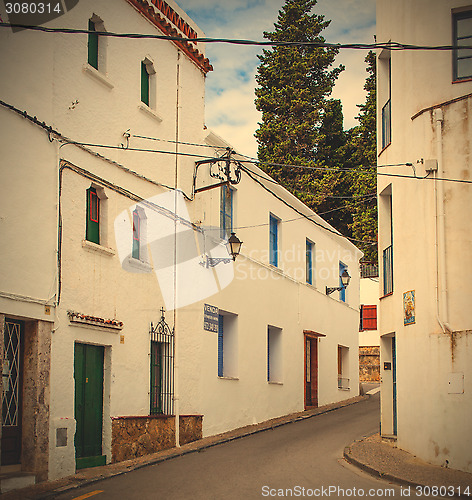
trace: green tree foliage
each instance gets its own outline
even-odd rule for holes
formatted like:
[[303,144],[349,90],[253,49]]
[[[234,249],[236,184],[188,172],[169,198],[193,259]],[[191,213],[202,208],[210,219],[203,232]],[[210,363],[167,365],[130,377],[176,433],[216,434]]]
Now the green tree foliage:
[[[325,114],[326,103],[339,73],[343,70],[342,66],[330,69],[338,51],[331,48],[327,49],[305,45],[301,46],[277,46],[272,49],[263,51],[263,55],[259,56],[260,62],[256,79],[259,86],[256,90],[256,108],[262,112],[262,120],[256,133],[259,161],[266,164],[263,168],[279,182],[311,207],[316,208],[315,190],[319,172],[307,173],[308,170],[289,168],[269,164],[315,166],[317,158],[317,150],[322,134],[320,130]],[[323,42],[326,40],[319,33],[330,24],[323,16],[310,13],[316,4],[316,0],[288,0],[280,12],[273,32],[264,32],[264,38],[277,42]],[[324,147],[330,149],[330,139],[324,136]],[[339,119],[333,117],[333,122]]]
[[[366,58],[368,77],[364,88],[367,92],[366,102],[360,106],[359,125],[344,132],[341,101],[329,98],[335,82],[343,67],[332,67],[338,50],[305,45],[292,46],[277,46],[262,53],[257,75],[256,107],[262,114],[262,120],[256,133],[258,144],[258,158],[264,170],[343,234],[356,240],[376,242],[377,230],[377,211],[375,198],[367,196],[376,190],[376,146],[375,77],[375,54],[371,51]],[[286,0],[286,5],[281,9],[273,32],[265,32],[263,37],[275,42],[325,42],[321,33],[331,22],[312,12],[317,0]],[[365,252],[365,260],[376,260],[376,245],[355,242]],[[366,169],[359,174],[358,169]]]
[[[350,130],[347,145],[347,160],[352,168],[357,171],[351,175],[351,194],[360,201],[352,205],[352,217],[353,221],[350,227],[350,235],[357,240],[365,241],[366,243],[358,245],[364,253],[364,260],[368,261],[377,262],[377,246],[368,242],[377,241],[377,201],[376,197],[369,198],[369,194],[376,193],[377,180],[376,169],[376,82],[375,78],[376,72],[376,57],[374,52],[370,51],[365,59],[367,66],[366,70],[368,74],[364,87],[367,92],[366,102],[359,106],[360,112],[357,117],[359,125]],[[366,200],[361,203],[361,199]]]

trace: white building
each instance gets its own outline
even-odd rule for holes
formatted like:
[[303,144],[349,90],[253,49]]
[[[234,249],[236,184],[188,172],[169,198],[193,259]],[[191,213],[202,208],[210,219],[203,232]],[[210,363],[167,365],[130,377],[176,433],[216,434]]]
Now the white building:
[[[202,43],[109,37],[92,33],[182,34],[190,39],[203,33],[173,1],[120,0],[95,2],[82,0],[69,12],[47,23],[47,27],[88,29],[90,34],[45,33],[29,31],[1,32],[0,114],[2,137],[0,316],[4,351],[3,376],[2,465],[12,464],[44,481],[72,474],[78,468],[125,459],[173,446],[175,429],[172,412],[182,416],[179,431],[181,442],[358,395],[358,368],[359,250],[254,165],[230,163],[235,185],[200,190],[216,183],[226,162],[194,163],[221,155],[228,145],[204,127],[204,80],[211,67]],[[233,230],[244,243],[236,264],[214,261],[229,257],[220,240]],[[348,288],[327,296],[325,287],[338,287],[340,271],[346,268],[352,278]],[[161,320],[161,308],[172,333]],[[175,361],[175,374],[172,378],[172,356]]]
[[[378,51],[378,165],[399,165],[379,168],[379,247],[381,266],[380,332],[381,336],[381,425],[383,435],[396,435],[398,446],[430,462],[472,472],[472,363],[472,312],[470,305],[472,290],[469,278],[472,261],[472,231],[468,213],[472,210],[471,160],[472,65],[471,50],[385,50]],[[377,4],[377,43],[398,42],[420,46],[472,45],[472,7],[469,0],[401,0],[394,2],[379,0]]]

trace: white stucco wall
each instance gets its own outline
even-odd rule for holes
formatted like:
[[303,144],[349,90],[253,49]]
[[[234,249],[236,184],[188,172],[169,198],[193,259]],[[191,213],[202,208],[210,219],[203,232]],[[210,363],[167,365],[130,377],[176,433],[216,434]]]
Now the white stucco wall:
[[[379,277],[375,278],[364,278],[360,279],[360,303],[364,305],[377,305],[377,325],[378,323],[379,299]],[[359,332],[359,346],[379,346],[380,339],[378,330],[366,330]]]
[[[74,349],[75,342],[104,346],[103,453],[111,460],[111,417],[149,414],[149,326],[160,319],[160,309],[173,294],[172,267],[167,282],[157,278],[159,256],[148,250],[151,273],[132,273],[122,267],[123,241],[115,237],[115,219],[125,213],[130,217],[137,198],[147,199],[165,194],[162,203],[171,203],[174,194],[158,183],[173,187],[178,172],[177,184],[190,198],[195,158],[162,153],[177,150],[172,140],[203,143],[208,131],[204,130],[204,76],[197,66],[167,41],[107,39],[105,72],[98,74],[87,66],[87,36],[24,32],[14,33],[0,32],[2,77],[0,83],[2,99],[53,127],[71,141],[105,145],[126,145],[123,132],[165,140],[158,142],[130,137],[129,147],[160,150],[155,153],[87,146],[90,152],[57,139],[50,143],[46,131],[0,105],[0,116],[5,144],[2,153],[2,231],[0,272],[2,276],[0,311],[8,315],[54,321],[51,346],[49,476],[51,480],[75,472]],[[244,245],[234,267],[234,278],[216,267],[214,285],[175,311],[180,413],[203,414],[205,436],[304,409],[304,329],[323,335],[319,342],[319,405],[358,395],[358,365],[359,251],[281,187],[268,182],[281,201],[245,175],[235,189],[233,224]],[[81,1],[69,14],[47,24],[53,27],[85,28],[92,13],[101,18],[107,30],[116,32],[155,33],[155,28],[124,1]],[[203,303],[213,304],[232,317],[235,359],[232,379],[217,377],[217,335],[203,329]],[[220,189],[204,192],[184,204],[190,221],[200,228],[219,227]],[[101,191],[101,247],[84,243],[86,213],[85,192],[92,185]],[[152,113],[140,105],[140,61],[145,57],[153,61],[156,72],[156,105]],[[267,383],[267,326],[281,329],[280,383]],[[197,264],[189,280],[185,266],[177,268],[178,300],[204,287],[212,269],[205,270]],[[67,315],[70,310],[92,316],[124,322],[121,331],[73,324]],[[269,265],[269,212],[280,218],[280,265],[277,269]],[[338,293],[326,296],[325,287],[338,285],[339,260],[348,266],[351,277],[346,303],[340,303]],[[350,349],[345,378],[350,378],[350,390],[337,388],[337,345]],[[305,238],[315,243],[314,285],[305,283]],[[213,157],[214,149],[179,145],[178,151]],[[67,428],[67,446],[56,446],[56,428]],[[209,184],[208,167],[199,169],[198,183]],[[175,314],[168,309],[166,319],[172,325]],[[309,221],[287,205],[291,205],[316,222]],[[45,315],[44,304],[51,304],[51,315]],[[185,245],[177,250],[178,259],[186,252]],[[206,250],[198,247],[197,262]],[[176,112],[179,119],[178,137],[176,133]],[[61,265],[56,260],[60,249]]]
[[[391,189],[393,218],[394,293],[380,300],[381,362],[391,361],[391,336],[395,334],[397,354],[397,397],[398,445],[427,461],[472,472],[472,455],[468,437],[472,435],[472,426],[469,416],[472,410],[470,359],[472,355],[470,334],[472,314],[469,306],[472,289],[463,272],[472,265],[472,235],[468,218],[463,216],[472,210],[471,185],[466,183],[379,177],[378,191],[381,195]],[[379,156],[378,165],[413,163],[419,177],[427,174],[419,159],[439,161],[439,177],[470,181],[471,99],[463,97],[472,92],[472,81],[452,83],[452,55],[450,51],[392,51],[391,59],[392,142]],[[377,4],[377,42],[395,41],[423,45],[450,45],[452,40],[451,10],[471,5],[469,1],[407,1],[391,2],[380,0]],[[382,370],[382,433],[393,433],[392,371]],[[381,252],[389,243],[389,219],[386,197],[379,196],[379,248]],[[403,293],[415,289],[416,299],[416,323],[403,326]],[[380,110],[387,98],[385,59],[379,60],[378,83],[378,124],[382,124]],[[379,172],[411,176],[415,173],[411,167],[382,168]],[[464,377],[457,394],[449,381]],[[437,318],[447,323],[453,334],[442,328]],[[444,203],[444,218],[441,207]]]

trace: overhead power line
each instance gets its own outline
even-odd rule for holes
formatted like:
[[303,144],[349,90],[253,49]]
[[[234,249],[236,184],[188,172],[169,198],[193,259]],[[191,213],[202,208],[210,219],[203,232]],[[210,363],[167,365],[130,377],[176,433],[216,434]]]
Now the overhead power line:
[[[211,37],[191,38],[154,34],[128,33],[120,33],[103,31],[98,33],[99,36],[130,39],[155,39],[195,43],[199,42],[208,43],[223,43],[235,45],[254,46],[268,46],[279,47],[302,46],[317,48],[346,49],[371,50],[377,49],[404,50],[446,51],[457,50],[458,47],[451,45],[433,45],[435,46],[406,44],[397,42],[373,43],[353,43],[349,44],[309,41],[261,41],[242,39],[210,38]],[[0,27],[13,28],[18,28],[49,33],[76,34],[97,34],[97,32],[84,29],[60,28],[50,28],[45,26],[29,25],[14,23],[0,23]],[[459,49],[472,49],[472,45],[461,45]]]

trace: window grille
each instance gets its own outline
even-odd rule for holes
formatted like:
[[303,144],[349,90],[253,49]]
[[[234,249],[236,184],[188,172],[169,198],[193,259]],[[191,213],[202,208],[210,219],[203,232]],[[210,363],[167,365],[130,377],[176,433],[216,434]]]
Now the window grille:
[[171,329],[165,320],[164,310],[162,307],[160,322],[155,326],[151,322],[150,333],[151,340],[150,351],[150,415],[156,414],[173,415],[174,387],[174,328]]

